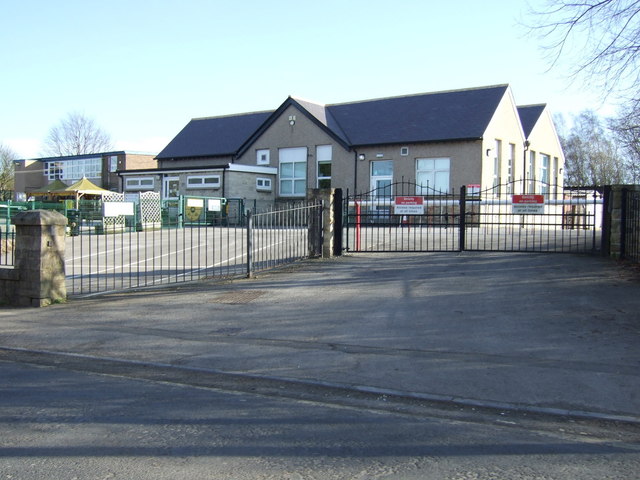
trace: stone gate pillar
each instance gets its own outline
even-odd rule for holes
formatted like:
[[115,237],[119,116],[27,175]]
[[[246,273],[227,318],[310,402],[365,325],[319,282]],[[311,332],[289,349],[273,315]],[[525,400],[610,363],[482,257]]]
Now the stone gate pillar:
[[45,210],[32,210],[23,212],[15,216],[12,222],[15,226],[16,233],[15,242],[15,267],[17,279],[15,304],[21,306],[43,307],[57,301],[66,300],[65,270],[65,230],[67,223],[67,218],[58,212]]

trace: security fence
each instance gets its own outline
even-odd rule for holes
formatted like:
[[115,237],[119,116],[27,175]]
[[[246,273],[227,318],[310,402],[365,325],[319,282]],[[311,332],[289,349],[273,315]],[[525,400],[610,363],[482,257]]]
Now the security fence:
[[[316,246],[321,241],[322,205],[317,202],[253,214],[247,211],[241,221],[231,224],[218,222],[195,210],[186,212],[184,221],[178,216],[169,216],[175,220],[168,229],[159,225],[155,228],[122,228],[115,224],[106,224],[100,229],[87,229],[80,235],[68,236],[66,260],[67,288],[69,295],[80,295],[110,291],[115,291],[205,279],[249,275],[278,265],[318,254],[319,250]],[[200,203],[192,202],[189,208],[200,209]]]
[[457,191],[438,191],[430,187],[408,182],[390,183],[372,191],[354,195],[347,194],[344,206],[344,247],[349,252],[399,252],[471,251],[545,252],[592,253],[601,251],[604,199],[600,188],[564,188],[539,182],[514,181],[482,190],[477,186],[463,186]]
[[629,188],[623,188],[622,193],[620,234],[621,239],[620,246],[620,257],[624,259],[640,262],[640,191]]

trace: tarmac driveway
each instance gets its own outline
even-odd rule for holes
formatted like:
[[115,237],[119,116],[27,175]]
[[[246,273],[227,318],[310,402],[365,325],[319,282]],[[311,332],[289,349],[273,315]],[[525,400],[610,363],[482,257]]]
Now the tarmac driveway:
[[310,260],[261,274],[258,278],[188,284],[170,288],[96,296],[36,310],[0,307],[0,359],[12,359],[31,351],[44,355],[71,354],[87,363],[99,358],[189,369],[196,372],[212,372],[345,388],[349,390],[498,408],[621,419],[640,424],[640,280],[635,270],[598,257],[558,254],[463,253],[359,254],[324,260]]

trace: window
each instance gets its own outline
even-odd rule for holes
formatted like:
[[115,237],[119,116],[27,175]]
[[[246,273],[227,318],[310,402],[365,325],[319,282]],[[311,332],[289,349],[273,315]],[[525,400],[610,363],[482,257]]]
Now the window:
[[551,179],[553,186],[553,195],[557,195],[558,191],[559,177],[560,173],[558,169],[559,162],[558,161],[558,157],[553,157],[552,175]]
[[425,158],[416,160],[416,182],[418,185],[416,194],[421,195],[429,195],[435,192],[449,193],[450,158]]
[[118,157],[116,156],[110,156],[109,159],[109,171],[112,172],[116,172],[118,167]]
[[154,177],[129,177],[125,179],[125,190],[154,190]]
[[307,152],[307,147],[296,147],[294,148],[285,148],[279,150],[279,192],[281,196],[306,196],[306,190]]
[[493,183],[494,193],[498,195],[500,194],[501,173],[502,161],[502,141],[497,139],[496,138],[495,143],[493,164]]
[[322,145],[316,147],[317,169],[317,188],[331,188],[332,155],[332,145]]
[[220,175],[207,175],[205,176],[187,176],[187,188],[201,188],[199,189],[208,188],[220,188]]
[[98,157],[96,158],[76,159],[72,160],[49,162],[45,162],[45,174],[49,180],[59,179],[74,182],[84,177],[91,178],[102,178],[102,159]]
[[537,193],[533,190],[535,190],[535,166],[536,152],[531,149],[529,156],[527,170],[527,176],[529,180],[529,184],[527,193],[532,194]]
[[260,149],[256,151],[256,164],[259,165],[269,165],[270,163],[270,150],[268,149]]
[[260,177],[256,178],[256,190],[261,191],[272,191],[272,180],[269,178],[265,178]]
[[540,154],[540,170],[541,194],[547,194],[549,190],[549,172],[550,156],[545,154]]
[[408,156],[409,154],[409,148],[407,147],[401,147],[400,151],[400,155],[403,156]]
[[511,143],[509,145],[509,151],[507,175],[507,193],[509,194],[513,193],[513,174],[514,164],[516,152],[516,145]]

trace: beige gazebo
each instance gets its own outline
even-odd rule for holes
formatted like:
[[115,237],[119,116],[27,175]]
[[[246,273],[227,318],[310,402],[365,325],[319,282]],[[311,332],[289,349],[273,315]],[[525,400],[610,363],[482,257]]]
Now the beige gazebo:
[[85,177],[67,187],[56,191],[51,191],[50,194],[62,197],[67,196],[75,198],[75,202],[76,208],[78,208],[80,199],[86,196],[102,197],[104,194],[114,193],[110,191],[97,186]]

